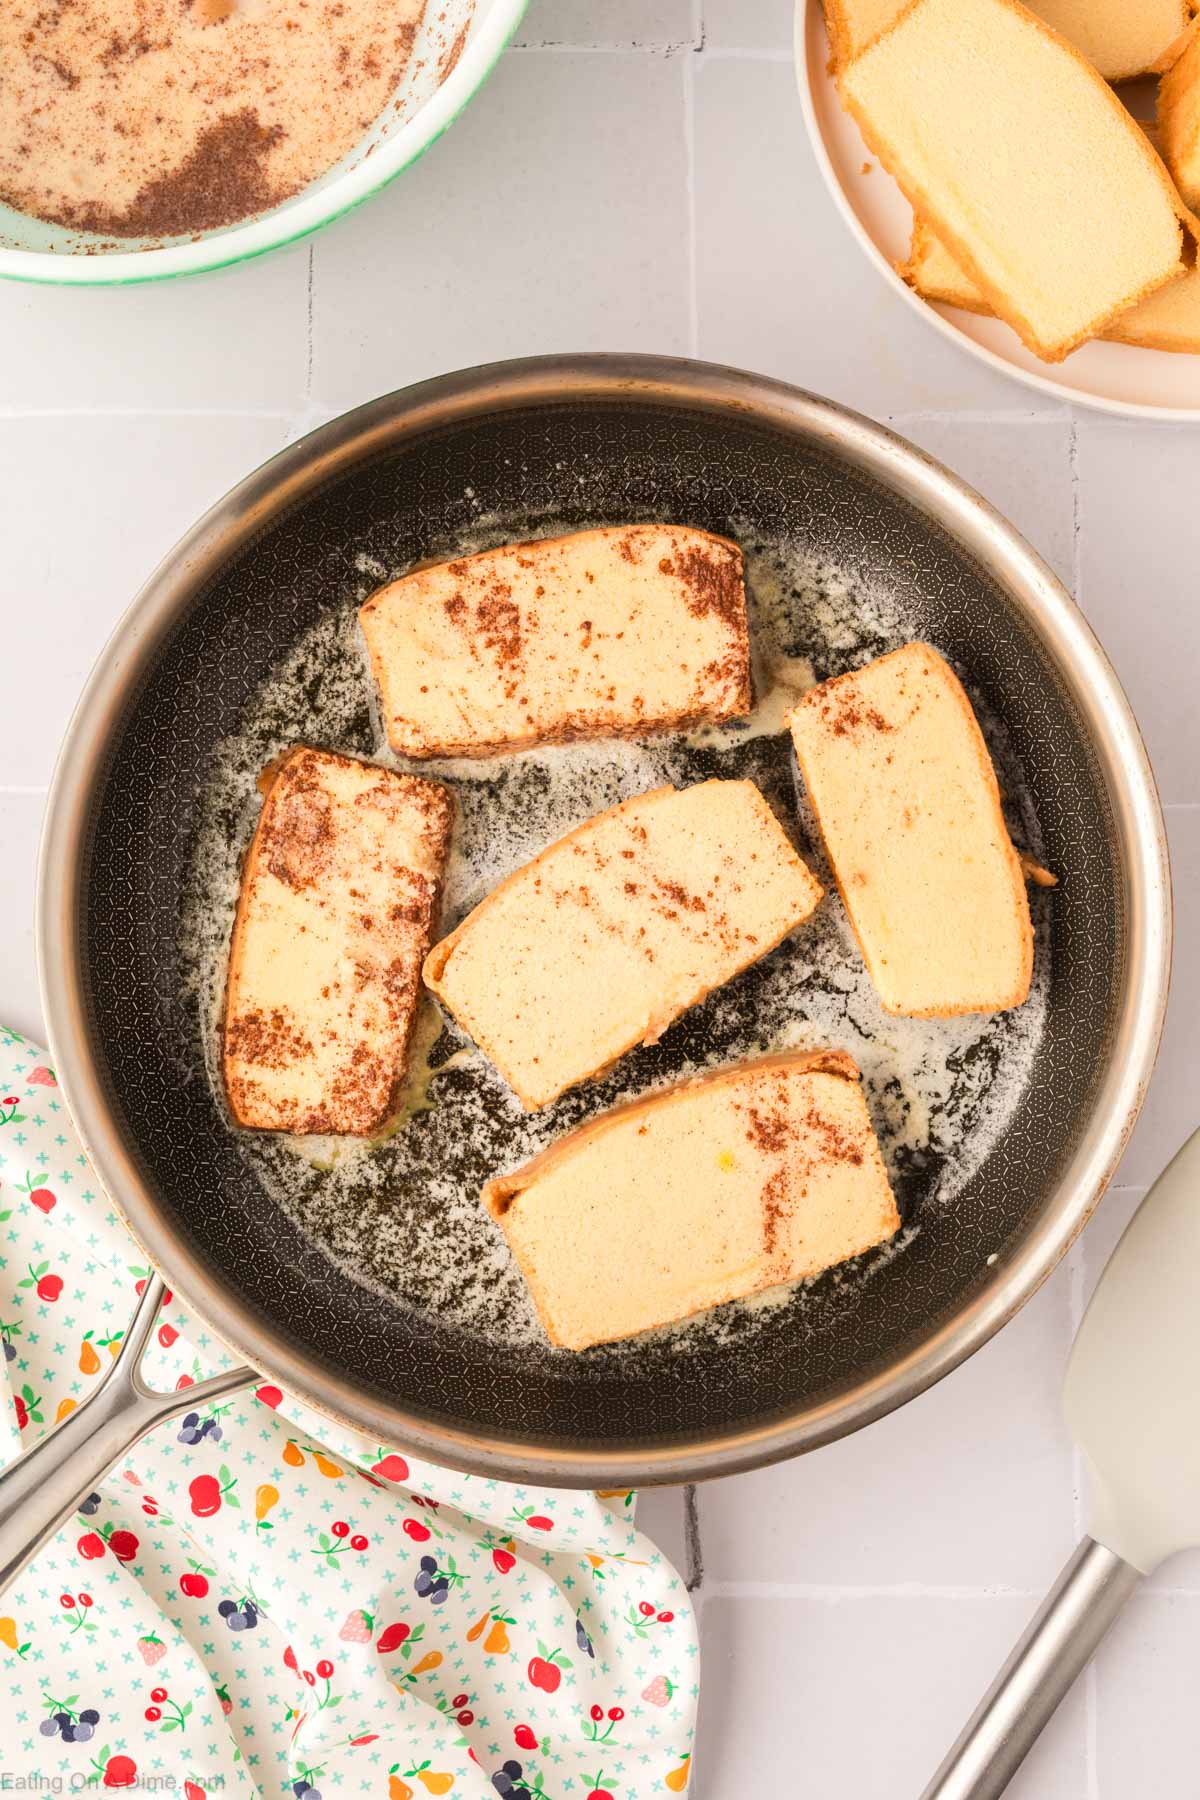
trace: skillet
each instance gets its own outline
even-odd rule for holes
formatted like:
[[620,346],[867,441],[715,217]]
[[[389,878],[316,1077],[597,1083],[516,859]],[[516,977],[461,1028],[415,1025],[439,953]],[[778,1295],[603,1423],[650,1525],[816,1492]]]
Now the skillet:
[[[37,928],[46,1017],[68,1108],[100,1179],[148,1257],[248,1364],[343,1421],[448,1465],[514,1480],[604,1486],[718,1476],[812,1448],[877,1418],[944,1375],[1009,1319],[1061,1257],[1104,1190],[1136,1117],[1158,1046],[1170,964],[1170,888],[1162,816],[1139,732],[1111,669],[1078,610],[1047,566],[977,494],[895,435],[829,402],[750,374],[665,358],[568,356],[479,367],[368,404],[290,447],[219,502],[168,557],[119,624],[79,703],[55,775],[43,840]],[[214,1004],[236,860],[253,827],[253,765],[297,738],[375,755],[379,739],[352,627],[353,607],[385,576],[463,548],[641,517],[671,519],[735,537],[747,549],[753,604],[772,662],[756,671],[760,693],[799,668],[819,679],[918,635],[932,641],[961,673],[989,735],[1016,840],[1062,877],[1053,894],[1034,889],[1037,977],[1029,1011],[948,1027],[895,1020],[882,1038],[835,898],[823,918],[604,1080],[524,1122],[492,1072],[443,1019],[426,1020],[420,1093],[400,1132],[347,1166],[319,1145],[306,1157],[232,1131],[211,1074]],[[768,1305],[726,1309],[698,1326],[579,1356],[549,1350],[522,1313],[523,1294],[474,1203],[480,1179],[627,1093],[816,1035],[859,1053],[906,1224],[896,1247]],[[785,735],[763,729],[642,747],[580,746],[480,769],[427,767],[455,789],[461,837],[446,926],[500,873],[580,818],[656,780],[751,774],[819,872],[822,858]],[[96,1443],[55,1486],[60,1517],[98,1473]],[[155,1422],[123,1357],[125,1439]],[[86,1406],[70,1419],[72,1452],[86,1453]]]

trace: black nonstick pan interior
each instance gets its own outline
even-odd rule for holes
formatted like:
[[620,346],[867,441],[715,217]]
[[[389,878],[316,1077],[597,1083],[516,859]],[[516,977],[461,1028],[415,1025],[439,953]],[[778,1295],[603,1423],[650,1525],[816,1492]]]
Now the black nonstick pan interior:
[[[1126,948],[1125,880],[1107,785],[1079,710],[1044,641],[990,572],[936,520],[826,440],[779,428],[750,410],[605,394],[536,399],[369,442],[355,464],[295,502],[285,494],[188,598],[106,736],[80,867],[89,1048],[105,1098],[155,1204],[233,1305],[330,1373],[354,1417],[412,1415],[468,1446],[476,1439],[641,1457],[665,1449],[702,1465],[705,1445],[821,1407],[930,1339],[1018,1243],[1087,1131],[1116,1020]],[[780,950],[601,1080],[527,1120],[491,1069],[431,1007],[422,1023],[412,1112],[391,1139],[330,1163],[330,1145],[294,1149],[230,1129],[212,1075],[212,1019],[237,859],[254,821],[254,768],[297,739],[372,756],[380,746],[351,612],[380,579],[433,556],[589,524],[659,517],[734,536],[748,553],[762,686],[770,659],[807,657],[818,679],[916,636],[933,642],[962,674],[991,738],[1015,838],[1063,878],[1054,893],[1033,890],[1038,972],[1030,1010],[989,1021],[899,1024],[884,1038],[835,897]],[[619,1098],[740,1056],[816,1040],[843,1044],[860,1058],[906,1224],[897,1246],[764,1305],[723,1309],[698,1326],[580,1355],[550,1350],[534,1329],[521,1285],[475,1200],[481,1180]],[[579,747],[473,769],[433,765],[459,800],[458,851],[445,926],[500,873],[587,814],[654,783],[737,773],[757,780],[807,857],[824,874],[785,734]]]

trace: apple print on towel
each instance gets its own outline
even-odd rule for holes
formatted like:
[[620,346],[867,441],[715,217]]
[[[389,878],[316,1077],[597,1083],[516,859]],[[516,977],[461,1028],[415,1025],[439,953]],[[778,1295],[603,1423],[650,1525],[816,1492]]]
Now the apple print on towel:
[[[658,1800],[687,1789],[699,1667],[693,1614],[682,1579],[636,1530],[633,1497],[624,1489],[596,1495],[523,1487],[435,1468],[406,1445],[369,1439],[314,1412],[265,1375],[253,1386],[156,1427],[85,1499],[76,1515],[0,1599],[0,1671],[10,1696],[4,1765],[106,1794],[168,1787],[188,1800],[356,1800],[483,1800]],[[10,1457],[88,1399],[112,1366],[150,1272],[107,1203],[76,1142],[45,1053],[0,1028],[0,1210],[8,1213],[0,1286],[0,1330]],[[233,1360],[175,1291],[157,1320],[143,1370],[152,1387],[182,1391]]]

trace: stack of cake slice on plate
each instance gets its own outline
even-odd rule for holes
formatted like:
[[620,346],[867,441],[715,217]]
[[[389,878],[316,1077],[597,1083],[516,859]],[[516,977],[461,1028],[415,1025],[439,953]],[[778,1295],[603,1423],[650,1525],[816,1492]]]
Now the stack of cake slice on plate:
[[[1199,224],[1189,208],[1200,193],[1200,24],[1190,22],[1190,0],[1153,0],[1133,8],[1118,0],[1042,0],[1032,9],[1010,0],[826,0],[839,96],[883,166],[894,176],[915,210],[913,244],[900,273],[922,296],[1003,318],[1038,357],[1053,363],[1093,337],[1171,350],[1200,351],[1200,279],[1195,272]],[[1163,71],[1157,133],[1140,127],[1109,82]]]

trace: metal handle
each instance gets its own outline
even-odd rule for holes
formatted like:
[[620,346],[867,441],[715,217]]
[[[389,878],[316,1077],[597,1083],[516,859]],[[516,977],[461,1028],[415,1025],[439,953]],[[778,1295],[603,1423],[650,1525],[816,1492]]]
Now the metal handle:
[[64,1421],[0,1475],[0,1593],[76,1509],[117,1460],[160,1422],[259,1379],[254,1371],[244,1365],[167,1394],[148,1388],[140,1377],[140,1360],[165,1290],[160,1276],[150,1275],[119,1352],[103,1381]]
[[923,1794],[920,1800],[994,1800],[1004,1792],[1047,1722],[1092,1656],[1143,1576],[1139,1570],[1088,1536],[1078,1546],[1054,1586]]

